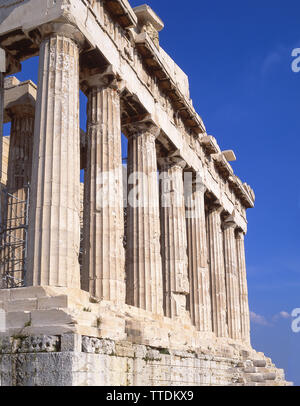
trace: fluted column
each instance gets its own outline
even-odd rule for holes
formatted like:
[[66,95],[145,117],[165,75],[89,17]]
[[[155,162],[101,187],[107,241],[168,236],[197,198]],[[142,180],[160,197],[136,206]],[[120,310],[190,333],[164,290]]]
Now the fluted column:
[[157,164],[155,140],[159,133],[159,129],[150,124],[142,123],[130,127],[129,131],[128,154],[128,197],[127,220],[127,244],[126,269],[127,279],[126,283],[128,304],[137,307],[159,314],[163,314],[163,301],[162,268],[160,246],[160,228],[159,195]]
[[188,255],[190,288],[189,305],[192,321],[199,331],[212,332],[212,318],[211,309],[210,286],[210,280],[208,262],[208,252],[206,230],[205,205],[205,187],[198,176],[191,186],[187,184],[186,195],[186,205],[187,209],[186,214],[187,239],[188,243]]
[[3,271],[4,273],[2,278],[5,282],[7,287],[19,287],[24,285],[25,267],[26,234],[28,186],[31,182],[32,156],[34,124],[34,107],[29,105],[19,105],[9,110],[8,113],[12,118],[11,127],[7,176],[7,195],[4,208],[6,229],[9,230],[4,237],[4,242],[7,246],[2,253],[5,258],[4,262],[5,264]]
[[31,196],[30,202],[28,262],[27,285],[31,286],[44,285],[67,287],[80,287],[79,253],[80,239],[80,150],[79,115],[79,48],[72,35],[73,28],[69,26],[62,26],[58,31],[43,40],[40,47],[39,76],[35,121],[33,161]]
[[237,258],[237,262],[239,281],[239,296],[240,306],[241,328],[241,337],[246,343],[250,344],[250,320],[249,313],[248,290],[247,284],[246,265],[245,257],[244,234],[242,231],[237,231],[236,236]]
[[239,282],[237,264],[237,251],[235,233],[236,224],[230,217],[224,221],[223,226],[225,270],[227,298],[227,310],[228,332],[229,337],[236,339],[241,339],[241,326],[240,307],[239,286]]
[[11,193],[12,192],[19,191],[21,199],[24,195],[24,186],[31,182],[32,162],[33,139],[34,133],[34,107],[32,106],[20,105],[13,108],[8,113],[11,117],[11,127],[9,149],[9,153],[7,177],[7,187]]
[[208,215],[209,247],[210,253],[210,268],[211,284],[212,306],[212,310],[213,330],[218,337],[228,337],[227,318],[226,287],[225,276],[224,261],[223,238],[221,224],[221,213],[223,209],[219,205],[214,205],[209,208]]
[[87,173],[85,181],[85,191],[84,220],[85,226],[83,272],[83,288],[89,291],[94,296],[102,299],[116,302],[125,303],[125,256],[123,244],[124,236],[123,194],[122,171],[121,130],[120,107],[120,96],[113,84],[101,83],[102,79],[99,76],[99,84],[91,87],[88,92],[88,109],[87,132],[88,145],[87,164]]
[[186,301],[189,290],[187,247],[187,241],[185,217],[184,187],[183,182],[183,168],[187,165],[183,160],[175,158],[171,160],[165,159],[159,159],[161,165],[160,182],[161,244],[163,279],[163,289],[164,295],[163,299],[165,315],[171,318],[187,318],[187,305]]

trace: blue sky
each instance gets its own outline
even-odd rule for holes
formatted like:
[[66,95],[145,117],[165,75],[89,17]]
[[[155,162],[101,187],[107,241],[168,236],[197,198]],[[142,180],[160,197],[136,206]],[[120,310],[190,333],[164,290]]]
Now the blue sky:
[[[149,4],[165,22],[165,27],[160,36],[161,45],[189,76],[192,100],[196,109],[203,119],[209,134],[216,137],[222,149],[233,149],[237,156],[237,162],[233,163],[235,173],[254,188],[257,200],[255,209],[248,211],[249,230],[246,242],[250,307],[252,314],[252,343],[255,348],[266,353],[280,367],[285,368],[288,379],[300,386],[300,333],[296,334],[291,331],[291,319],[288,315],[295,308],[300,308],[300,270],[299,227],[300,205],[299,151],[300,147],[300,73],[291,72],[292,50],[300,46],[300,4],[298,0],[226,0],[193,0],[186,2],[179,0],[147,0]],[[37,57],[23,63],[23,71],[17,76],[22,80],[30,78],[37,82]],[[81,116],[83,129],[85,122],[85,98],[81,97]],[[132,7],[144,2],[131,0]]]

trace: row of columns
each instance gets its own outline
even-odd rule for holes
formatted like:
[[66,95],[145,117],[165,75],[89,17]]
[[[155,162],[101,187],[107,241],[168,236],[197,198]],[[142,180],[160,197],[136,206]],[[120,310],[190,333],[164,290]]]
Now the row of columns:
[[126,265],[123,241],[124,234],[120,96],[115,82],[98,74],[88,79],[88,103],[87,138],[89,142],[85,183],[83,272],[81,276],[78,262],[80,238],[80,206],[79,65],[80,40],[69,26],[67,36],[65,26],[56,27],[56,32],[46,35],[40,46],[39,76],[35,118],[29,223],[27,286],[50,285],[85,289],[98,298],[139,307],[150,312],[174,318],[188,318],[188,310],[193,323],[199,331],[214,332],[219,336],[249,341],[249,317],[243,234],[236,231],[233,221],[222,222],[220,206],[213,206],[206,211],[204,186],[193,181],[185,198],[183,178],[185,163],[179,156],[159,161],[161,176],[158,182],[158,161],[156,151],[156,139],[161,131],[151,122],[133,122],[126,130],[128,137],[128,188]]

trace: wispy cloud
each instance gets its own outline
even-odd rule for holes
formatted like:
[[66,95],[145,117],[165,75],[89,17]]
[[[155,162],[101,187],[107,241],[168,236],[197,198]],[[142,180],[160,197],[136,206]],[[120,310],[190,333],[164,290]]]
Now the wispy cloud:
[[250,320],[254,323],[260,325],[267,326],[271,325],[270,324],[266,319],[265,317],[254,312],[250,311]]
[[266,317],[262,315],[256,313],[252,311],[250,311],[250,319],[252,323],[263,326],[272,326],[272,325],[280,320],[287,320],[291,318],[291,317],[290,313],[287,312],[283,310],[283,311],[280,312],[271,317],[272,322],[268,321]]
[[291,316],[288,312],[284,311],[282,311],[277,314],[273,316],[273,321],[277,321],[281,319],[290,319],[291,317]]

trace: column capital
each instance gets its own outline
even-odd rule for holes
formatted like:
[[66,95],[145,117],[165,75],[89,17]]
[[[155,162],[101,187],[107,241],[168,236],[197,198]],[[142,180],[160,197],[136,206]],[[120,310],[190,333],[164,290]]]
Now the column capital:
[[105,88],[109,87],[117,91],[121,92],[120,85],[121,80],[119,79],[117,74],[111,65],[109,65],[104,72],[101,72],[97,69],[92,69],[84,68],[81,73],[81,87],[84,92],[89,92],[87,91],[93,88]]
[[211,213],[215,212],[216,213],[220,214],[222,213],[224,209],[220,201],[219,200],[215,200],[215,201],[211,203],[208,207],[208,212]]
[[[207,190],[207,188],[203,181],[202,177],[199,172],[185,172],[184,184],[186,193],[187,192],[193,193],[196,192],[201,192],[204,194]],[[190,175],[192,176],[187,176]]]
[[172,168],[176,168],[183,171],[187,164],[185,160],[178,156],[169,156],[167,157],[162,157],[158,158],[158,163],[162,171],[163,170],[167,170]]
[[235,229],[237,226],[237,225],[234,219],[233,215],[229,215],[231,216],[226,217],[222,224],[223,230],[226,230],[231,228]]
[[41,44],[41,43],[49,38],[57,36],[62,36],[70,39],[77,43],[80,49],[83,47],[86,40],[84,36],[77,27],[69,23],[65,22],[51,22],[45,24],[40,27],[38,33],[34,39],[37,44]]
[[17,116],[18,117],[34,117],[35,115],[35,106],[30,104],[20,104],[18,105],[14,105],[10,107],[9,106],[6,110],[7,115],[12,119]]
[[199,171],[195,173],[195,178],[193,183],[195,188],[195,191],[199,191],[201,190],[204,194],[207,190],[207,188]]
[[141,119],[142,120],[131,122],[125,125],[126,131],[130,139],[132,137],[137,137],[146,133],[147,133],[154,138],[154,141],[160,134],[161,130],[153,121],[150,114],[149,116],[148,114]]

